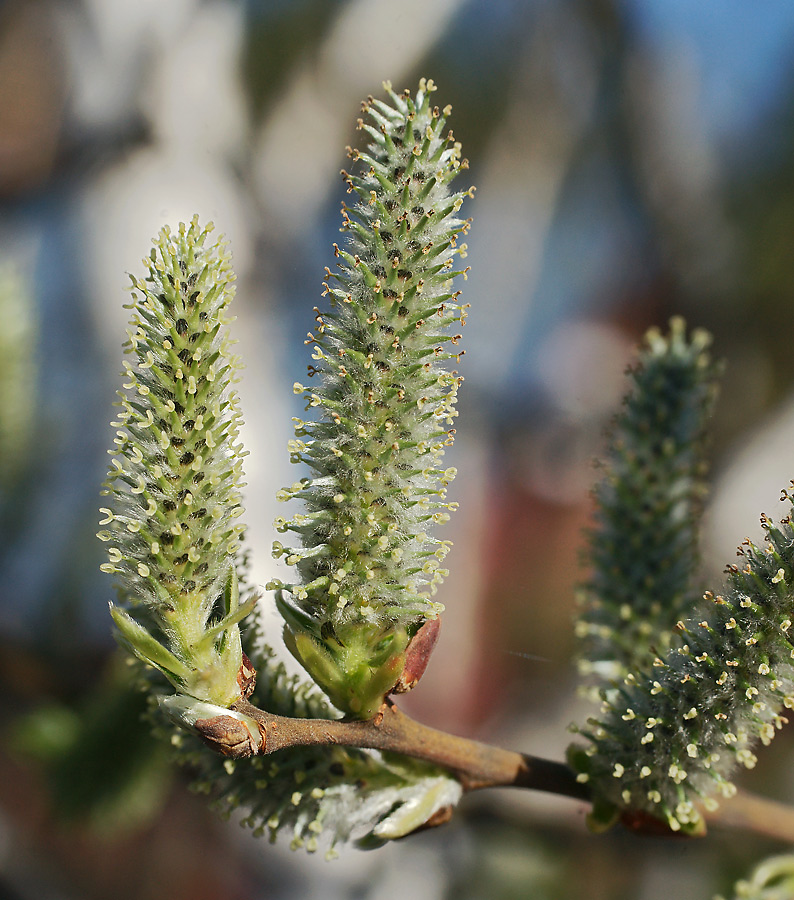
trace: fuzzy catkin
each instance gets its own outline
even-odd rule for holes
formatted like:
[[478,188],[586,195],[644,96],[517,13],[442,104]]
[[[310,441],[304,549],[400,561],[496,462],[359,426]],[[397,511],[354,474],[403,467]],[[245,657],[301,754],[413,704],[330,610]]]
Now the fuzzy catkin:
[[120,604],[110,607],[121,639],[137,656],[162,671],[182,693],[226,706],[239,698],[240,639],[236,623],[248,609],[239,607],[234,563],[241,526],[242,449],[237,441],[240,417],[234,383],[238,362],[230,353],[226,309],[232,297],[234,277],[225,243],[207,240],[213,226],[201,228],[196,217],[188,226],[181,224],[176,234],[164,227],[144,263],[147,271],[143,278],[132,278],[132,318],[128,333],[123,390],[119,392],[117,432],[105,494],[109,497],[98,536],[108,544],[108,560],[101,569],[116,576]]
[[[782,709],[794,707],[794,647],[790,635],[794,609],[794,531],[791,508],[778,525],[765,515],[761,520],[767,539],[761,548],[746,540],[739,549],[743,564],[727,566],[727,585],[723,593],[706,592],[692,611],[674,625],[667,650],[604,689],[602,709],[580,732],[588,741],[587,747],[573,746],[568,757],[579,773],[579,781],[590,783],[599,819],[608,820],[609,808],[639,811],[667,822],[672,830],[698,831],[703,828],[702,809],[715,807],[719,796],[731,797],[736,789],[730,779],[738,766],[754,767],[756,743],[768,744],[785,721]],[[782,500],[792,505],[794,491],[783,491]]]
[[707,339],[697,333],[687,342],[682,321],[673,319],[668,339],[653,331],[632,375],[634,384],[616,426],[606,465],[606,477],[596,492],[596,526],[590,536],[589,555],[593,569],[578,630],[584,638],[584,670],[591,678],[600,676],[601,713],[580,732],[590,744],[571,748],[570,761],[593,790],[595,820],[606,821],[619,808],[665,820],[673,830],[701,830],[702,808],[716,805],[715,795],[731,796],[735,789],[730,779],[736,767],[755,765],[754,744],[768,743],[785,720],[780,711],[794,703],[794,647],[787,637],[794,611],[792,584],[794,540],[790,514],[777,526],[764,515],[767,544],[759,549],[747,540],[740,549],[744,566],[727,566],[728,584],[724,596],[708,592],[693,602],[699,498],[703,491],[702,432],[715,392],[716,370],[706,354]]
[[629,372],[631,388],[612,427],[609,444],[602,466],[603,475],[594,492],[595,508],[586,553],[590,574],[580,593],[580,612],[575,631],[581,640],[580,671],[597,690],[645,666],[670,645],[674,624],[693,609],[703,591],[695,588],[698,559],[698,536],[707,468],[704,453],[706,423],[713,410],[719,369],[709,357],[710,336],[701,330],[688,337],[683,319],[673,318],[668,336],[653,328],[647,334],[636,364]]
[[304,502],[305,512],[276,522],[278,529],[298,536],[297,546],[274,545],[274,553],[296,567],[299,578],[295,584],[276,585],[288,646],[339,709],[361,718],[371,716],[401,673],[406,645],[421,621],[437,617],[442,607],[431,598],[446,572],[441,565],[450,544],[431,534],[456,505],[447,501],[445,489],[456,473],[441,464],[444,449],[452,440],[459,376],[443,364],[459,359],[458,336],[449,329],[464,322],[465,310],[452,286],[455,256],[465,256],[465,245],[457,242],[469,225],[455,216],[468,192],[451,193],[448,185],[463,166],[459,145],[443,132],[450,108],[441,111],[430,103],[433,83],[423,79],[414,100],[407,91],[399,96],[386,86],[392,105],[371,98],[363,105],[370,122],[358,124],[373,140],[366,152],[350,150],[359,174],[344,174],[350,191],[359,197],[354,207],[343,207],[344,248],[335,247],[339,272],[328,271],[325,286],[331,309],[316,313],[316,324],[307,341],[313,348],[310,370],[316,386],[294,385],[318,416],[312,421],[298,420],[290,450],[293,461],[306,464],[313,473],[280,494],[280,499],[296,498]]

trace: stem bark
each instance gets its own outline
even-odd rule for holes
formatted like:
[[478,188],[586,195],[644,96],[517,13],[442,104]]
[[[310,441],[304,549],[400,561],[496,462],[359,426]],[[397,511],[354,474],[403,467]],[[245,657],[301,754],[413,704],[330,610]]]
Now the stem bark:
[[[577,781],[575,773],[566,764],[504,749],[437,730],[419,723],[400,711],[391,700],[387,700],[377,715],[366,721],[295,718],[282,717],[262,711],[245,700],[240,700],[232,708],[257,721],[263,738],[257,752],[264,755],[294,746],[339,745],[393,752],[431,762],[453,772],[466,791],[502,786],[533,789],[590,802],[588,786]],[[741,790],[738,795],[705,817],[710,825],[743,829],[778,840],[794,843],[794,808]],[[655,819],[647,828],[634,824],[632,830],[657,835],[666,830]]]

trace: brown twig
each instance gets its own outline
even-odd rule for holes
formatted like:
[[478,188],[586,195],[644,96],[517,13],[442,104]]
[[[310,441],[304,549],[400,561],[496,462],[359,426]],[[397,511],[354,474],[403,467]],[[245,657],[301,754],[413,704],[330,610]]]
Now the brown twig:
[[[431,762],[454,772],[466,791],[499,786],[509,786],[538,790],[590,802],[588,786],[577,781],[575,773],[566,764],[512,751],[453,735],[422,725],[400,711],[392,701],[387,701],[375,717],[366,721],[308,719],[282,717],[262,711],[244,699],[233,705],[235,711],[256,720],[262,737],[257,753],[264,755],[295,746],[322,745],[340,745],[394,752]],[[741,790],[738,795],[705,817],[710,825],[748,830],[774,839],[794,843],[794,808]],[[671,835],[664,822],[648,819],[647,825],[635,820],[626,826],[639,833]]]
[[420,724],[403,713],[391,702],[384,704],[377,716],[367,721],[325,720],[280,717],[262,711],[243,700],[234,705],[234,709],[256,720],[264,735],[260,753],[267,754],[295,745],[342,745],[396,752],[437,764],[454,772],[467,791],[496,786],[516,786],[550,792],[582,800],[589,799],[586,786],[576,781],[575,773],[565,764],[535,757],[452,735]]

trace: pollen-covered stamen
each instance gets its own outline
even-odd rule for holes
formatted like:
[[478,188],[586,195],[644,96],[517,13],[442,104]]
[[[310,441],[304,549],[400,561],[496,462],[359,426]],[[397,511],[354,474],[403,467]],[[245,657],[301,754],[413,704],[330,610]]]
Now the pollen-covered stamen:
[[[438,463],[451,438],[459,376],[442,368],[445,360],[460,358],[443,347],[460,338],[447,330],[464,319],[464,308],[448,286],[457,273],[453,257],[465,255],[465,245],[457,246],[457,239],[470,225],[454,216],[469,191],[452,194],[446,185],[461,166],[459,150],[444,132],[446,116],[430,103],[430,84],[423,81],[415,98],[388,90],[391,104],[370,99],[364,106],[370,120],[359,127],[373,139],[366,151],[349,151],[358,171],[342,174],[359,203],[342,209],[346,246],[334,246],[337,265],[323,286],[333,305],[313,334],[313,373],[322,373],[321,388],[301,389],[309,407],[319,410],[317,421],[299,423],[301,445],[291,444],[292,459],[308,464],[315,476],[290,494],[304,500],[306,511],[283,526],[301,536],[303,547],[291,548],[288,561],[297,566],[301,584],[284,586],[280,603],[294,638],[291,647],[340,708],[358,715],[368,715],[400,675],[403,653],[410,637],[424,620],[436,618],[441,608],[432,598],[445,572],[437,563],[448,550],[426,527],[446,520],[451,506],[444,497],[450,474]],[[344,567],[345,578],[331,577]]]
[[236,680],[240,665],[234,561],[243,526],[239,523],[242,449],[237,440],[240,420],[233,383],[238,364],[226,332],[226,309],[233,294],[233,275],[225,245],[206,241],[212,226],[202,229],[195,218],[188,227],[181,224],[176,235],[164,228],[145,262],[146,276],[132,279],[132,314],[123,388],[119,395],[122,410],[106,493],[110,498],[103,524],[110,526],[102,538],[115,542],[104,570],[117,574],[121,605],[112,611],[123,640],[140,656],[162,670],[180,689],[203,699],[229,704],[240,695]]

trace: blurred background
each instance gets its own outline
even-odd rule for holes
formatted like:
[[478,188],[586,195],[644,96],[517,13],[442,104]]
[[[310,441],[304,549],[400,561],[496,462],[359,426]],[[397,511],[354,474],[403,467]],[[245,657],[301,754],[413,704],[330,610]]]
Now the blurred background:
[[[304,338],[338,231],[345,144],[355,143],[359,102],[389,78],[399,90],[432,76],[471,166],[460,187],[477,184],[464,297],[470,303],[457,440],[447,460],[460,471],[452,491],[462,507],[448,530],[455,542],[441,599],[447,606],[441,643],[421,687],[405,704],[424,722],[540,755],[563,756],[569,722],[586,714],[576,699],[571,620],[583,525],[588,522],[593,459],[624,389],[623,372],[644,329],[677,314],[711,331],[727,369],[713,432],[714,485],[704,536],[704,564],[714,581],[744,535],[759,536],[758,514],[777,511],[779,491],[794,475],[794,6],[787,0],[696,2],[673,0],[6,0],[0,3],[0,898],[182,898],[223,900],[314,897],[367,900],[503,898],[645,900],[712,897],[778,845],[726,832],[693,842],[587,835],[581,806],[563,799],[509,790],[466,798],[452,824],[372,853],[349,851],[331,864],[266,843],[214,818],[137,722],[141,700],[126,689],[105,609],[112,592],[95,532],[126,320],[126,285],[159,228],[199,214],[229,236],[239,278],[236,333],[247,368],[240,387],[246,423],[249,533],[258,583],[278,573],[270,555],[276,489],[299,478],[287,459],[290,417],[300,412],[290,386],[306,372]],[[789,731],[764,751],[749,786],[794,801],[794,741]]]

